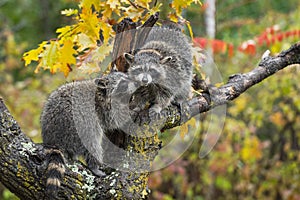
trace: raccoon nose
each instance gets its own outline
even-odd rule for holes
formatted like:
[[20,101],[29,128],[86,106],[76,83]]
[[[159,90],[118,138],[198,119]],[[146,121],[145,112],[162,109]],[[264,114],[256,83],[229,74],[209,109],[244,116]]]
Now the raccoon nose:
[[148,79],[147,76],[144,76],[142,79],[142,83],[147,84],[148,83]]

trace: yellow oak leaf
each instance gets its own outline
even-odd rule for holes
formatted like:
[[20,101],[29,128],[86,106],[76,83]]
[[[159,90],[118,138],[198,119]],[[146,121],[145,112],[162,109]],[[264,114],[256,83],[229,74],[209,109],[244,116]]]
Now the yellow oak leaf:
[[101,28],[104,40],[104,43],[106,43],[109,39],[113,32],[112,26],[109,24],[105,22],[102,21],[99,23]]
[[124,16],[127,17],[131,18],[134,21],[136,21],[141,18],[144,12],[144,9],[140,7],[136,7],[131,6],[127,7],[121,7],[120,9],[124,11]]
[[119,0],[107,0],[106,2],[110,7],[112,9],[116,9],[119,5],[120,7],[120,3]]
[[42,52],[44,50],[43,48],[45,44],[46,46],[47,42],[48,41],[43,41],[39,46],[37,49],[34,49],[24,53],[23,55],[23,59],[25,62],[25,66],[27,66],[33,61],[37,61],[39,60],[39,56]]
[[72,69],[68,64],[64,64],[60,69],[61,72],[63,72],[65,77],[67,77],[70,71],[72,71]]
[[94,62],[83,62],[79,69],[80,71],[81,69],[82,73],[91,74],[95,73],[99,73],[100,69],[98,66],[98,63]]
[[76,9],[66,9],[60,12],[62,13],[60,14],[68,16],[77,15],[78,14],[78,10]]
[[91,9],[92,7],[93,6],[94,6],[96,10],[100,10],[100,3],[102,3],[98,0],[82,0],[79,6],[82,8],[87,9]]
[[112,43],[105,43],[99,47],[96,47],[96,48],[86,52],[85,54],[79,56],[78,58],[80,61],[77,65],[82,71],[90,74],[96,72],[100,71],[99,64],[100,63],[107,57],[112,50],[113,46]]
[[67,38],[73,35],[71,34],[74,34],[74,26],[64,26],[66,27],[58,28],[56,31],[56,33],[59,33],[58,38],[60,39]]
[[58,71],[64,72],[63,73],[66,78],[68,76],[70,71],[72,71],[72,69],[69,64],[65,63],[56,63],[58,64],[54,65],[50,71],[51,73],[55,73]]
[[96,43],[94,41],[93,42],[89,36],[83,33],[79,33],[81,34],[78,34],[76,38],[78,43],[77,43],[79,47],[78,50],[79,51],[83,51],[84,49],[88,49],[87,48],[96,46]]
[[155,13],[160,11],[160,7],[162,6],[162,3],[157,4],[154,8],[153,6],[151,9],[150,8],[148,14],[150,15],[154,15]]
[[[100,13],[104,16],[101,17],[104,19],[110,19],[113,12],[113,11],[109,5],[105,3],[103,3],[102,8],[103,6],[103,11]],[[118,16],[120,13],[121,12],[118,12]]]
[[77,53],[74,49],[73,47],[74,45],[72,41],[70,40],[65,40],[63,45],[61,49],[60,50],[59,62],[66,64],[72,65],[70,64],[76,64],[76,60],[75,55]]
[[145,8],[149,9],[149,4],[153,1],[151,0],[139,0],[134,2],[138,3],[137,4]]
[[168,16],[168,18],[172,21],[176,23],[178,22],[178,15],[177,17],[176,13],[170,13]]
[[187,8],[189,6],[190,6],[191,3],[197,3],[201,5],[200,1],[198,0],[184,0],[186,1],[178,0],[174,0],[171,5],[171,8],[172,6],[175,10],[177,15],[180,16],[181,16],[182,9]]
[[56,71],[54,67],[54,66],[56,63],[59,55],[58,52],[59,45],[58,41],[50,41],[50,43],[45,45],[44,46],[45,50],[40,54],[41,57],[40,62],[35,71],[36,72],[42,67],[45,69],[51,69],[49,70],[53,73],[57,72]]
[[112,43],[104,43],[104,44],[97,48],[95,52],[95,59],[96,57],[98,62],[102,62],[109,54],[112,51],[113,47]]
[[80,21],[78,24],[78,32],[84,33],[90,37],[92,41],[96,43],[100,38],[99,33],[100,29],[98,15],[90,9],[83,8],[82,11],[82,13],[80,15],[81,20]]
[[175,10],[178,16],[179,14],[180,16],[181,11],[182,13],[182,8],[184,8],[188,6],[188,3],[189,5],[192,1],[193,0],[188,0],[184,1],[180,0],[174,0],[172,3],[172,7],[176,9]]

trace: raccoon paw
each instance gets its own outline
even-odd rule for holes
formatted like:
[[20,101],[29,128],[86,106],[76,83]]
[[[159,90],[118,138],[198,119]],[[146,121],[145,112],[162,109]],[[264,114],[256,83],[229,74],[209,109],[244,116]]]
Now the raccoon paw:
[[149,108],[149,115],[150,121],[156,121],[160,119],[161,117],[161,113],[159,112],[163,109],[158,105],[157,104]]

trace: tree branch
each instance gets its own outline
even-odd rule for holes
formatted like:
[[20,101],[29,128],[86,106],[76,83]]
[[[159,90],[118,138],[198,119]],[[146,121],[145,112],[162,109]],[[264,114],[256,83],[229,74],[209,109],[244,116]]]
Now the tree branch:
[[247,73],[241,74],[235,74],[230,76],[228,81],[225,85],[218,87],[209,87],[208,91],[202,93],[198,96],[189,101],[185,102],[179,107],[173,105],[162,111],[164,116],[166,116],[166,122],[164,126],[163,130],[178,126],[184,123],[196,115],[207,111],[217,106],[225,104],[235,99],[249,88],[262,81],[275,73],[280,70],[290,65],[296,64],[300,64],[300,41],[290,47],[288,50],[283,51],[278,55],[273,57],[268,55],[261,60],[258,66],[251,71]]

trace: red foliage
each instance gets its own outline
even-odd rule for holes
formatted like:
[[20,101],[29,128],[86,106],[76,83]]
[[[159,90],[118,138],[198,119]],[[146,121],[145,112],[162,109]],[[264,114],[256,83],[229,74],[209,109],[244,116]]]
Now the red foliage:
[[[281,31],[278,25],[274,25],[274,26],[267,28],[258,36],[253,39],[248,40],[244,42],[239,46],[236,48],[241,52],[250,55],[255,55],[258,47],[265,45],[269,47],[277,42],[281,42],[285,39],[292,37],[296,38],[300,38],[300,30],[293,30],[285,32]],[[230,58],[234,55],[235,49],[233,45],[229,43],[227,43],[221,40],[213,39],[209,39],[201,37],[198,37],[194,38],[194,43],[200,47],[204,49],[208,48],[212,48],[213,53],[216,54],[223,54],[227,53],[229,58]]]
[[204,49],[207,48],[212,48],[213,53],[216,54],[220,53],[223,54],[228,53],[229,57],[233,56],[233,45],[225,42],[221,40],[214,39],[212,40],[205,38],[200,37],[196,37],[195,39],[194,37],[194,43],[200,47]]
[[205,47],[206,49],[208,39],[207,38],[197,37],[195,38],[194,39],[194,43],[204,49]]
[[[265,45],[269,47],[277,42],[281,42],[285,39],[292,37],[296,38],[299,37],[300,37],[300,30],[295,30],[284,32],[281,31],[278,26],[276,26],[276,25],[266,29],[262,34],[257,37],[256,36],[253,40],[255,41],[254,46],[249,47],[239,48],[239,50],[240,50],[246,53],[248,53],[251,55],[253,52],[250,53],[247,51],[243,51],[243,50],[245,49],[254,48]],[[252,42],[251,45],[253,45]],[[240,46],[241,47],[243,44]]]
[[238,49],[241,52],[246,53],[244,54],[255,55],[256,53],[256,42],[253,40],[248,40],[248,41],[241,43],[243,44],[239,46]]

